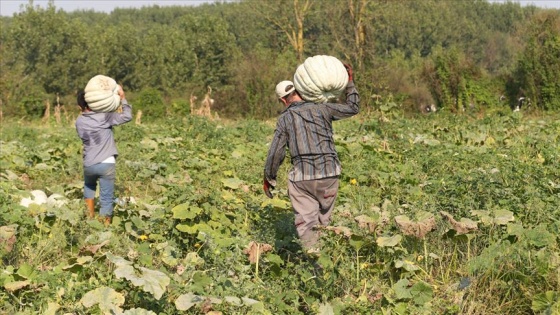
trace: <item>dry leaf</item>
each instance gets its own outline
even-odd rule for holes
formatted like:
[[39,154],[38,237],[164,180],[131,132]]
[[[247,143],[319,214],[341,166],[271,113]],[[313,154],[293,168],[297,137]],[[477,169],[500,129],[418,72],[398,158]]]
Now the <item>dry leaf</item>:
[[336,235],[344,234],[344,236],[348,237],[352,236],[353,233],[352,232],[349,228],[342,226],[327,226],[323,228],[327,230],[329,230],[335,232]]
[[358,222],[359,227],[364,229],[367,228],[371,233],[375,232],[375,230],[378,224],[374,219],[368,216],[364,215],[360,215],[360,216],[354,218],[356,222]]
[[1,226],[0,229],[0,244],[3,243],[4,245],[4,249],[7,253],[11,252],[16,241],[17,227],[17,225],[11,225],[9,226]]
[[471,220],[466,218],[461,218],[461,220],[460,221],[456,221],[451,214],[448,213],[444,211],[440,211],[440,214],[445,218],[446,218],[458,235],[466,234],[472,231],[474,231],[478,229],[477,222]]
[[101,243],[96,245],[91,245],[83,247],[80,250],[81,253],[90,252],[88,253],[94,254],[102,247],[110,242],[109,240],[106,240]]
[[271,245],[267,244],[259,243],[252,241],[251,241],[247,247],[247,248],[243,250],[243,253],[249,255],[249,259],[250,263],[255,263],[259,259],[261,254],[272,250],[273,249]]
[[411,221],[408,217],[404,215],[398,216],[394,218],[397,225],[403,234],[407,235],[411,235],[416,237],[422,239],[430,232],[435,229],[436,224],[435,219],[433,215],[428,213],[423,213],[425,214],[421,215],[418,221]]
[[201,311],[205,314],[212,312],[212,303],[210,299],[208,298],[206,298],[204,302],[200,305]]

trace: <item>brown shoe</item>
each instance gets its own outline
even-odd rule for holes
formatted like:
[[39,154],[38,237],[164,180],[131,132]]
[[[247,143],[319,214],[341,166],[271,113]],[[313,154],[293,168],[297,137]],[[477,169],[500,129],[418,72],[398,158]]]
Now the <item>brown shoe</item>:
[[85,199],[87,210],[87,211],[86,215],[88,219],[93,219],[95,215],[95,208],[94,199]]

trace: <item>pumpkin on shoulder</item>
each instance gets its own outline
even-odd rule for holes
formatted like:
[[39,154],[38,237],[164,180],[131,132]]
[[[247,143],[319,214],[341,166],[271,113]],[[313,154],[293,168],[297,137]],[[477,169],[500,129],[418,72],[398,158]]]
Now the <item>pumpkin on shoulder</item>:
[[346,69],[341,61],[335,57],[326,55],[318,55],[307,58],[296,70],[293,81],[296,89],[305,100],[318,103],[325,103],[337,98],[342,94],[346,87],[348,82],[348,74]]

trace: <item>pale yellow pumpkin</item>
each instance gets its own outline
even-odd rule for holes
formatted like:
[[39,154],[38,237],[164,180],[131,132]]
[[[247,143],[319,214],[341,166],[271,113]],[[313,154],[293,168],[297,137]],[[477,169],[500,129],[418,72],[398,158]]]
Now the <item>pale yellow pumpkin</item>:
[[119,87],[115,80],[109,77],[102,75],[97,75],[91,78],[84,89],[85,93],[84,97],[90,109],[96,112],[111,112],[116,110],[120,105],[120,97],[118,94]]
[[344,91],[348,82],[348,74],[342,62],[335,57],[326,55],[317,55],[306,59],[296,70],[293,81],[296,89],[305,100],[320,103],[328,102],[340,96]]

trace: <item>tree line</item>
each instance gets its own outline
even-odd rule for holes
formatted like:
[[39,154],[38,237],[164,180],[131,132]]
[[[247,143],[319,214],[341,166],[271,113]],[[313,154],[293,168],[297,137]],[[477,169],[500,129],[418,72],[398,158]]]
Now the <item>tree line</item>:
[[297,66],[310,56],[321,54],[334,56],[353,65],[364,108],[376,109],[390,101],[407,111],[414,111],[434,105],[455,112],[501,106],[514,106],[520,97],[525,97],[539,110],[559,110],[560,104],[560,10],[542,9],[532,6],[523,7],[516,3],[491,3],[485,0],[433,0],[411,1],[377,0],[242,0],[235,2],[219,2],[197,6],[145,7],[138,9],[117,9],[110,13],[87,11],[66,12],[55,7],[52,1],[45,9],[30,3],[19,13],[1,18],[0,53],[0,102],[3,116],[33,118],[41,116],[47,102],[74,106],[76,93],[97,73],[113,77],[124,87],[131,102],[149,118],[188,114],[192,100],[212,90],[213,108],[223,117],[270,118],[281,110],[273,95],[276,82],[291,78]]

